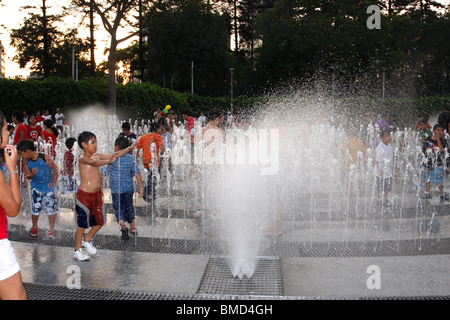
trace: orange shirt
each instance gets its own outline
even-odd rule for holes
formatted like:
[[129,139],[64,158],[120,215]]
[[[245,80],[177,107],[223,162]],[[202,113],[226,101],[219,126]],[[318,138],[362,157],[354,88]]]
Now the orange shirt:
[[349,139],[343,142],[342,150],[344,153],[344,159],[343,166],[346,170],[350,168],[351,164],[355,164],[356,166],[357,160],[357,155],[359,151],[363,152],[364,153],[366,152],[366,148],[363,142],[359,139]]
[[164,146],[163,139],[161,135],[154,133],[152,134],[146,134],[140,138],[137,144],[136,148],[138,149],[142,149],[143,151],[143,159],[144,167],[148,169],[152,159],[151,150],[151,144],[155,142],[156,148],[156,153],[158,157],[158,166],[159,164],[159,157],[160,147]]

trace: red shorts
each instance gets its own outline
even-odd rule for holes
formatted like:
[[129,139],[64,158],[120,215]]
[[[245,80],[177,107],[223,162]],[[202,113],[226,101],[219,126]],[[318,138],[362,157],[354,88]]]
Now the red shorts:
[[94,193],[85,192],[78,188],[76,195],[76,203],[75,210],[77,214],[77,223],[78,227],[83,228],[88,228],[94,226],[103,226],[106,222],[106,216],[103,209],[103,193],[101,189]]

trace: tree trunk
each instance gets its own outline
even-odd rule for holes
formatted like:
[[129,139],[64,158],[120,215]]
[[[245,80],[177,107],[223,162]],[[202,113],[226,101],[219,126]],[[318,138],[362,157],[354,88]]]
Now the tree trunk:
[[95,49],[94,28],[94,15],[93,0],[91,0],[90,5],[90,72],[92,77],[94,78],[95,76],[96,67],[95,60],[95,52],[94,54]]
[[44,49],[43,56],[43,68],[44,78],[48,78],[50,74],[49,57],[49,45],[47,27],[46,5],[46,1],[44,0],[43,0],[42,4],[43,4],[42,8],[43,14],[42,20],[43,26],[43,45]]
[[116,67],[117,57],[116,53],[117,43],[117,39],[114,37],[112,37],[111,40],[108,61],[108,68],[109,72],[108,81],[108,105],[111,110],[110,111],[114,114],[116,114]]

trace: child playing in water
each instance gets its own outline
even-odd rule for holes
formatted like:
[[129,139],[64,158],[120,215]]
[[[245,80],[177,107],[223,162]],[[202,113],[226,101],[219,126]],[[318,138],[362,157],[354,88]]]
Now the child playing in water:
[[[356,134],[350,128],[346,128],[345,132],[346,134],[346,138],[342,144],[343,160],[343,172],[342,180],[344,186],[349,186],[350,193],[354,193],[353,184],[348,182],[352,182],[350,178],[351,168],[354,168],[354,170],[360,171],[362,170],[360,161],[357,160],[361,159],[365,159],[366,152],[366,148],[362,140],[358,139]],[[361,186],[357,180],[359,190]]]
[[72,137],[65,140],[65,144],[68,150],[65,152],[63,162],[63,167],[61,171],[60,186],[60,190],[62,194],[71,194],[76,193],[78,187],[76,182],[74,178],[74,171],[75,157],[72,150],[73,146],[77,140]]
[[418,138],[420,143],[424,143],[427,138],[432,136],[433,135],[432,131],[428,128],[428,122],[426,119],[422,118],[418,120],[417,127],[417,131]]
[[27,131],[27,138],[28,140],[37,141],[40,136],[42,131],[42,127],[41,126],[37,124],[36,116],[32,114],[31,114],[28,119],[28,125],[26,125]]
[[[135,175],[139,185],[139,196],[143,197],[143,185],[141,175],[136,160],[131,154],[127,153],[113,163],[106,166],[105,175],[110,175],[110,183],[113,205],[117,221],[120,225],[122,234],[122,240],[129,240],[128,229],[125,224],[126,221],[130,227],[129,232],[135,236],[137,233],[135,226],[135,215],[133,203],[134,188],[133,183],[133,178]],[[129,147],[129,142],[127,138],[122,137],[115,139],[115,152],[118,152]]]
[[375,150],[375,161],[374,174],[376,178],[376,184],[378,199],[381,200],[381,196],[383,192],[384,204],[389,205],[388,199],[388,195],[392,190],[392,185],[394,162],[394,156],[392,147],[390,146],[391,136],[389,131],[381,131],[379,135],[381,141]]
[[442,124],[436,124],[433,128],[433,135],[426,138],[423,148],[423,153],[425,154],[426,162],[424,168],[424,176],[423,178],[426,185],[426,199],[431,199],[432,197],[430,192],[431,188],[431,182],[437,183],[439,188],[441,201],[449,201],[448,195],[444,194],[443,173],[445,166],[445,159],[449,157],[450,150],[449,146],[443,138],[444,128]]
[[134,143],[137,138],[136,134],[131,131],[131,126],[129,122],[124,122],[122,125],[122,131],[123,132],[119,133],[118,137],[126,137],[129,142],[129,146],[130,146]]
[[[106,217],[103,211],[103,202],[102,181],[99,167],[109,164],[115,161],[118,157],[122,156],[134,148],[134,143],[133,145],[113,154],[97,154],[97,138],[92,132],[86,131],[80,134],[78,138],[78,144],[84,153],[80,157],[78,161],[81,180],[79,188],[76,194],[76,203],[75,210],[77,214],[77,228],[75,236],[75,249],[73,253],[73,258],[80,261],[86,261],[90,259],[89,255],[85,255],[82,251],[81,247],[83,246],[89,254],[95,254],[98,250],[92,245],[91,240],[102,227],[106,221]],[[85,230],[90,227],[91,228],[83,240]]]
[[49,221],[49,230],[46,238],[53,238],[55,235],[54,228],[56,219],[57,207],[57,200],[54,188],[58,179],[58,169],[55,163],[49,155],[43,153],[37,152],[34,143],[30,140],[24,140],[18,143],[17,149],[19,154],[23,160],[23,166],[26,178],[31,180],[32,219],[32,227],[30,230],[30,236],[35,239],[38,234],[38,221],[40,213],[43,211],[48,215]]
[[55,150],[57,142],[57,137],[59,133],[57,129],[53,125],[53,121],[49,119],[48,119],[43,122],[43,129],[41,133],[41,138],[46,142],[44,143],[50,144],[50,149],[46,152],[49,154],[54,158],[55,158],[56,154]]
[[[149,171],[146,188],[145,186],[144,191],[143,197],[145,201],[150,202],[156,200],[156,186],[157,180],[154,168],[153,166],[156,166],[157,170],[160,171],[160,163],[159,154],[165,152],[165,149],[163,139],[161,135],[157,133],[159,129],[159,124],[155,122],[150,125],[150,133],[146,134],[139,139],[137,143],[137,157],[139,157],[139,153],[142,148],[143,153],[142,156],[143,160],[144,168]],[[155,151],[156,159],[152,160],[152,150],[151,145],[155,143]]]

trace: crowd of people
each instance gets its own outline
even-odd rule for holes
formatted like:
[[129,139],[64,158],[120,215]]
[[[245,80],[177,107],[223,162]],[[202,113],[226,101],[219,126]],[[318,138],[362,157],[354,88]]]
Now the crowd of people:
[[[62,141],[58,136],[64,132],[65,117],[59,108],[53,117],[48,111],[29,115],[22,111],[15,111],[10,115],[14,125],[9,125],[4,114],[0,111],[0,124],[2,128],[0,160],[2,168],[0,179],[0,299],[26,298],[21,280],[20,269],[8,238],[7,217],[15,217],[20,211],[21,201],[20,186],[30,181],[31,190],[32,226],[29,233],[30,237],[38,237],[38,220],[41,213],[45,213],[49,220],[49,229],[46,238],[55,237],[54,227],[56,218],[59,193],[74,193],[76,198],[75,209],[77,220],[73,258],[80,261],[87,261],[97,250],[92,243],[92,239],[105,223],[102,186],[103,176],[109,176],[113,207],[123,240],[127,240],[130,234],[137,235],[133,202],[135,178],[139,186],[138,195],[148,202],[156,201],[156,176],[151,174],[144,184],[138,164],[141,158],[144,169],[153,172],[160,170],[160,154],[171,148],[173,129],[178,120],[173,108],[158,109],[154,113],[149,132],[139,137],[133,132],[130,123],[124,122],[114,144],[115,150],[110,154],[97,154],[97,138],[93,132],[85,131],[74,137],[67,138],[64,142],[66,147],[62,169],[55,164],[56,144]],[[364,152],[369,147],[375,151],[374,175],[379,198],[386,200],[396,177],[395,157],[392,144],[401,143],[401,132],[391,132],[388,113],[379,115],[369,112],[366,116],[371,125],[362,139],[349,130],[342,148],[346,156],[344,162],[347,169],[357,162],[358,152]],[[422,146],[421,157],[423,171],[422,180],[426,187],[426,198],[431,199],[431,187],[433,183],[437,184],[442,202],[450,200],[444,190],[444,176],[449,174],[450,164],[450,107],[439,115],[437,123],[432,126],[427,114],[420,116],[415,127],[418,141]],[[187,141],[194,142],[194,129],[198,123],[206,129],[212,126],[217,131],[229,126],[239,127],[249,122],[242,116],[212,110],[209,114],[201,113],[196,117],[186,109],[182,114]],[[72,151],[76,142],[82,153],[77,160]],[[76,162],[80,176],[78,183],[74,176]],[[39,147],[40,141],[51,147],[43,149]],[[132,152],[135,147],[138,153]]]

